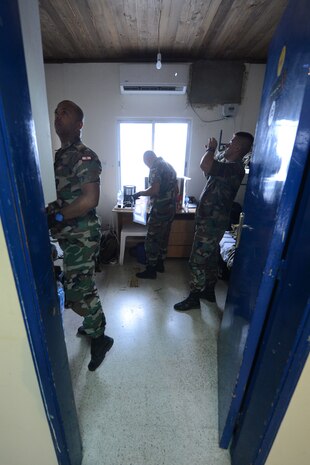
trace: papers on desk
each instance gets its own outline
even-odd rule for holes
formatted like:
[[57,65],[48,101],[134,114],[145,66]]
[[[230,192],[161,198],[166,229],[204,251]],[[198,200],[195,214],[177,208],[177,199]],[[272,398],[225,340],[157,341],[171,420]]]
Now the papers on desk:
[[133,222],[138,223],[144,225],[146,225],[147,221],[147,214],[149,199],[149,197],[141,197],[135,201],[135,205],[133,213]]

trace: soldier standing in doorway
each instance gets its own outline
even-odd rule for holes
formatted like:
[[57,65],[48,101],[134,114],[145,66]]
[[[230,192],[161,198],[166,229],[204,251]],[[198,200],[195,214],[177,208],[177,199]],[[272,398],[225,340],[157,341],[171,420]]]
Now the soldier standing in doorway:
[[84,116],[81,108],[72,101],[66,100],[59,103],[55,111],[55,130],[61,142],[61,147],[56,153],[54,165],[57,195],[57,200],[48,205],[47,210],[49,227],[53,238],[57,239],[64,254],[63,264],[64,270],[64,285],[67,307],[71,307],[77,314],[83,317],[83,325],[78,330],[79,335],[87,335],[91,337],[91,359],[88,366],[90,371],[96,370],[102,362],[106,353],[113,345],[113,339],[104,334],[106,322],[94,278],[95,270],[95,259],[99,251],[101,232],[101,225],[95,209],[99,202],[101,165],[97,155],[81,142],[81,132]]

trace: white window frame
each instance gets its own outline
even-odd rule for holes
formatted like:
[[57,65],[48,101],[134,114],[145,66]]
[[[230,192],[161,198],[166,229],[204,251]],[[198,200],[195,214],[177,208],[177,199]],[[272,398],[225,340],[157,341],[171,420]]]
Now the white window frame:
[[[123,188],[123,185],[121,183],[121,161],[120,138],[120,126],[122,123],[135,124],[152,124],[152,147],[146,147],[145,150],[154,150],[155,124],[160,123],[185,123],[188,125],[187,138],[185,152],[184,172],[184,176],[188,176],[189,166],[190,149],[191,137],[191,133],[192,121],[187,118],[138,118],[126,118],[122,119],[118,119],[117,124],[117,134],[118,154],[118,158],[117,162],[118,166],[118,190]],[[143,160],[141,156],[141,164],[143,164]]]

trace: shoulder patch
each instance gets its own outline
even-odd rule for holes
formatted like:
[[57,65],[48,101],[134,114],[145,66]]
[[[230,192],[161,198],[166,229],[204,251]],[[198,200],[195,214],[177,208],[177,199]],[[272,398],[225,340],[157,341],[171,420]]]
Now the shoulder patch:
[[83,161],[87,161],[92,160],[92,157],[88,155],[89,156],[82,156],[81,159]]

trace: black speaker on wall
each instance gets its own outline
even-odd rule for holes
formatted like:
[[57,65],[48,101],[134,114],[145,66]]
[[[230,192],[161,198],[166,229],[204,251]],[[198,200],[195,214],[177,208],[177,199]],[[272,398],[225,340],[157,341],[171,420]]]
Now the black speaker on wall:
[[245,67],[244,63],[228,61],[222,61],[205,60],[196,62],[191,65],[190,84],[188,94],[190,103],[195,104],[204,104],[213,105],[231,103],[241,103],[243,79],[245,72]]

